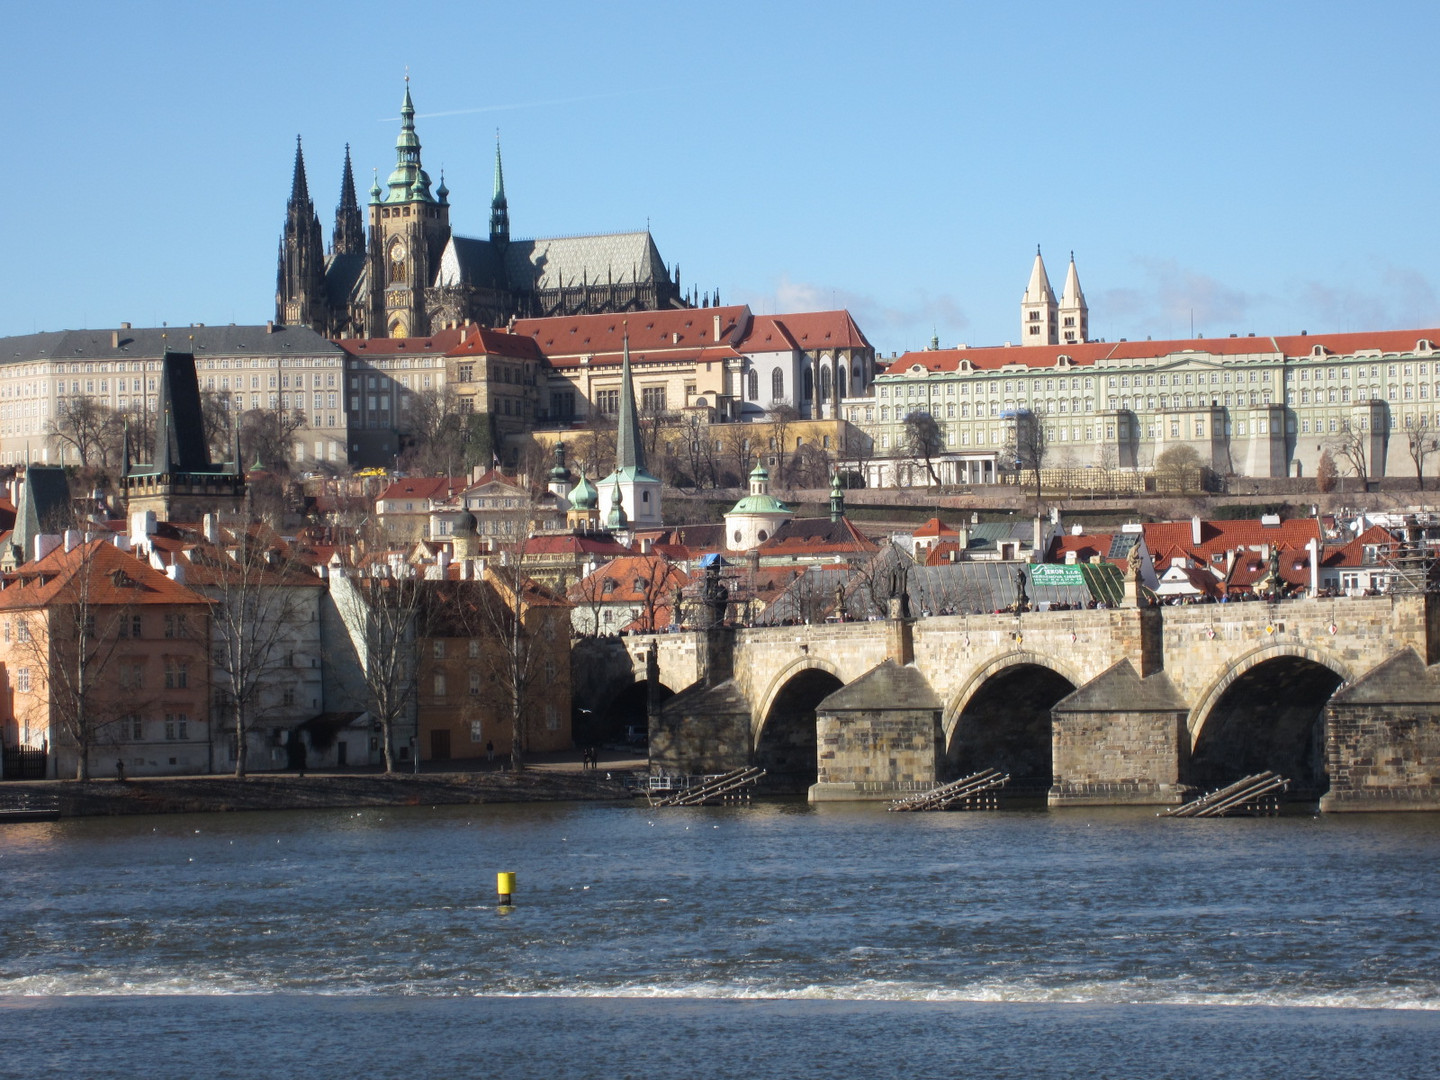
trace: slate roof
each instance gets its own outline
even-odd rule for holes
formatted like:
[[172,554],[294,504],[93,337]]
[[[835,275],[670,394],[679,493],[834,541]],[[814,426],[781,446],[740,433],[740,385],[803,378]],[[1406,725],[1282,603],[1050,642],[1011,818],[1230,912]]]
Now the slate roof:
[[826,554],[863,554],[878,551],[878,545],[867,537],[846,518],[836,521],[820,517],[794,519],[781,523],[770,538],[760,544],[757,550],[762,558],[811,556]]
[[350,302],[366,270],[367,260],[363,253],[346,253],[328,256],[326,260],[324,280],[327,299],[332,310],[338,309],[343,310]]
[[[192,351],[197,358],[216,356],[336,355],[339,351],[336,345],[308,327],[275,325],[271,331],[263,325],[67,330],[0,338],[0,364],[41,360],[161,360],[166,351]],[[118,345],[112,343],[112,335],[118,335]]]
[[452,237],[440,259],[436,283],[447,286],[459,284],[522,291],[552,290],[583,284],[629,283],[636,280],[647,285],[668,278],[668,272],[649,231],[532,239],[511,239],[502,250],[485,238]]

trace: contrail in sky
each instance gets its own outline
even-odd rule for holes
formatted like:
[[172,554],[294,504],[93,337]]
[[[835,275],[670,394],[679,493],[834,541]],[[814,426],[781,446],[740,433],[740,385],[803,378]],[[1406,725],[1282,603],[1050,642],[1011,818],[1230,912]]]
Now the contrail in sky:
[[[582,102],[629,96],[639,92],[638,90],[621,91],[565,98],[452,110],[420,113],[416,113],[416,119],[424,119],[516,110]],[[399,116],[379,118],[377,122],[392,123],[399,120]]]

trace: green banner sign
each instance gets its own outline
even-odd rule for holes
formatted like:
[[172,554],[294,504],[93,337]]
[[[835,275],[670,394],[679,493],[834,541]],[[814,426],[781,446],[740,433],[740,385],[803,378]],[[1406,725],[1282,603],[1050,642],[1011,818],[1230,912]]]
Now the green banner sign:
[[1078,565],[1038,564],[1031,568],[1031,582],[1037,586],[1072,586],[1083,587],[1085,583],[1081,569]]

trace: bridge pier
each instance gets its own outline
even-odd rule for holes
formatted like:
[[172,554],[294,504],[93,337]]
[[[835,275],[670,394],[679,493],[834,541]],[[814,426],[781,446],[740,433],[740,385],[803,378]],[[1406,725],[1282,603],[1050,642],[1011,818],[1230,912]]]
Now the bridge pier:
[[1323,811],[1440,810],[1440,673],[1425,664],[1414,650],[1405,649],[1332,697],[1325,709],[1327,768],[1330,787],[1319,803]]
[[817,781],[808,791],[809,802],[888,800],[932,788],[938,780],[937,766],[943,755],[941,722],[942,702],[916,668],[889,660],[824,699],[816,709],[818,755]]
[[1189,748],[1186,723],[1190,708],[1163,670],[1142,678],[1129,661],[1123,659],[1052,707],[1053,768],[1054,781],[1047,800],[1050,806],[1175,804],[1185,801],[1190,790],[1180,782]]

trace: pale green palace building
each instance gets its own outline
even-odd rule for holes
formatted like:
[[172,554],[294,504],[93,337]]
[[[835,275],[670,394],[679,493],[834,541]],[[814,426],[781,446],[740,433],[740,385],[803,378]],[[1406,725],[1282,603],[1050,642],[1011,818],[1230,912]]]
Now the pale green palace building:
[[1037,421],[1045,429],[1046,466],[1146,471],[1169,446],[1193,446],[1203,463],[1223,475],[1250,477],[1310,476],[1327,446],[1343,474],[1352,468],[1336,448],[1347,432],[1354,433],[1369,476],[1414,475],[1407,436],[1420,431],[1440,432],[1440,328],[1357,333],[1104,342],[1081,341],[978,348],[928,349],[895,357],[865,396],[844,398],[841,414],[865,434],[872,450],[850,462],[874,486],[930,483],[927,469],[907,452],[904,419],[914,411],[929,412],[942,432],[943,452],[931,461],[942,484],[992,483],[1008,469],[1003,451],[1017,422]]

